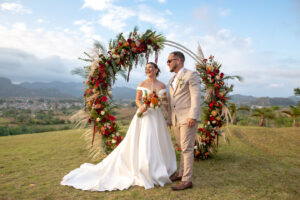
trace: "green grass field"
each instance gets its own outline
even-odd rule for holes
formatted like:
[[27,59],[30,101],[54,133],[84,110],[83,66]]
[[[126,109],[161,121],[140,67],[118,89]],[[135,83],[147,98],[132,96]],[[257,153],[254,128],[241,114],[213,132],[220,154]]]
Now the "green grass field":
[[231,142],[226,144],[221,141],[218,154],[213,159],[195,162],[193,181],[195,188],[183,191],[175,192],[170,189],[172,184],[148,190],[140,187],[133,187],[125,191],[103,192],[94,192],[77,190],[71,187],[60,185],[61,178],[70,171],[78,167],[85,162],[90,162],[84,141],[80,138],[82,130],[74,130],[51,132],[35,134],[0,137],[0,199],[117,199],[218,199],[300,199],[300,128],[272,128],[238,127],[230,127],[230,133],[226,132]]

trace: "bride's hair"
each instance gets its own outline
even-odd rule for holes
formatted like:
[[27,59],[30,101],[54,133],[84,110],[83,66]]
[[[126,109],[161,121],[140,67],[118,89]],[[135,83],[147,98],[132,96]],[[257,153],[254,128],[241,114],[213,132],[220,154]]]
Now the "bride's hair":
[[157,73],[156,74],[157,78],[159,76],[160,70],[157,64],[153,62],[149,62],[146,64],[151,64],[154,68],[158,69]]

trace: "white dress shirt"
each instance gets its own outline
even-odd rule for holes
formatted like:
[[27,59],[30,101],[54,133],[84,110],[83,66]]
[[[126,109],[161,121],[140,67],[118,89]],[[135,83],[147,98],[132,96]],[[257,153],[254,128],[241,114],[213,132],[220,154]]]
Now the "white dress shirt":
[[178,80],[179,75],[181,74],[184,69],[184,67],[183,67],[175,74],[175,78],[173,80],[172,85],[171,83],[173,90],[175,90],[176,84]]

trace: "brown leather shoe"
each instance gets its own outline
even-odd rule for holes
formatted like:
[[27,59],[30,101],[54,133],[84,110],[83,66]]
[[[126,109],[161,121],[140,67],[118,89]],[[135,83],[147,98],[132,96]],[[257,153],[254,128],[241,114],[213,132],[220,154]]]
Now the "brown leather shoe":
[[178,181],[182,179],[182,176],[179,176],[176,174],[172,176],[171,175],[170,180],[173,182]]
[[184,190],[190,188],[194,187],[193,186],[192,182],[189,182],[183,181],[178,184],[173,186],[172,185],[172,190],[176,191],[180,190]]

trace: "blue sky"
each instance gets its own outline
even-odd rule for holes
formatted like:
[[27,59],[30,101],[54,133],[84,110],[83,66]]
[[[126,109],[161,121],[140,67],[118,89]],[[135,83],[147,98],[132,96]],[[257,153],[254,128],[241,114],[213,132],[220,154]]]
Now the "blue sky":
[[[234,93],[257,96],[287,97],[293,95],[293,88],[300,86],[300,1],[296,0],[247,0],[242,1],[224,0],[191,0],[187,1],[173,0],[84,0],[45,1],[31,0],[24,1],[18,0],[0,0],[0,76],[8,77],[16,83],[26,81],[81,81],[80,77],[71,75],[70,71],[76,67],[84,64],[76,58],[83,56],[83,51],[92,52],[92,44],[94,40],[98,40],[105,44],[119,32],[128,33],[136,24],[141,31],[151,28],[165,35],[168,39],[181,43],[196,52],[198,41],[206,56],[215,55],[216,59],[223,64],[223,71],[228,74],[239,75],[245,78],[243,82],[234,81],[235,87]],[[166,64],[168,53],[175,49],[165,47],[159,58],[159,65],[163,73],[158,78],[166,83],[173,76],[168,70]],[[116,84],[135,88],[139,82],[146,78],[141,67],[133,71],[129,84],[120,79]],[[186,68],[194,69],[193,59],[187,58]]]

